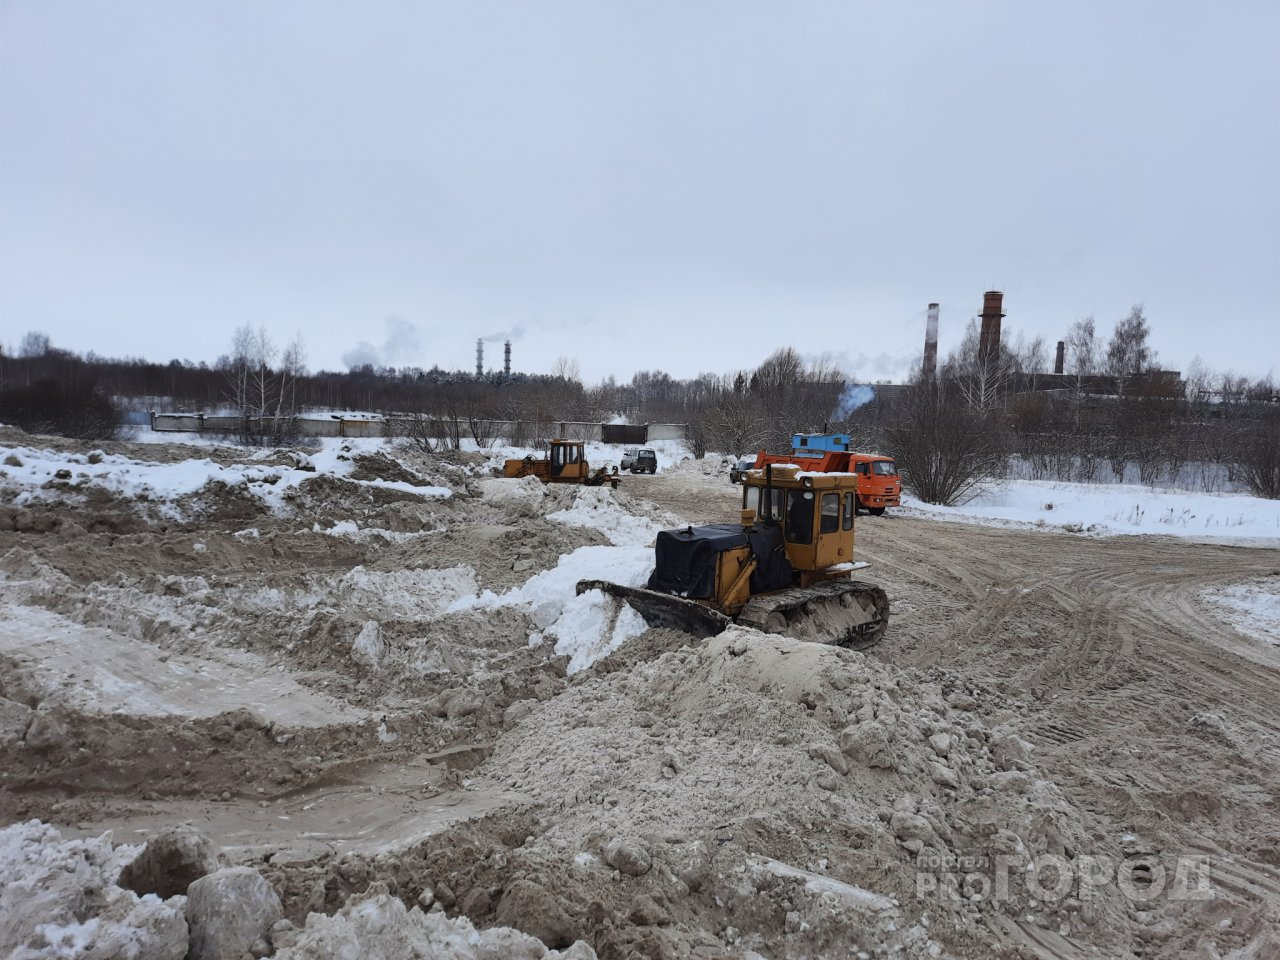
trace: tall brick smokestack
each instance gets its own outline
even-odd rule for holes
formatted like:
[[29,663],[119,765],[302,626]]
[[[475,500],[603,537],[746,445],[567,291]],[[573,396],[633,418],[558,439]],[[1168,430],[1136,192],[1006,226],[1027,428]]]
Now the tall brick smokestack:
[[1064,374],[1065,360],[1065,341],[1057,341],[1054,373],[1060,375]]
[[504,376],[509,378],[511,374],[511,354],[512,342],[509,338],[504,345]]
[[983,362],[998,359],[1000,353],[1001,337],[1001,319],[1006,315],[1002,310],[1002,291],[986,291],[984,295],[984,307],[982,312],[978,358],[979,362]]
[[478,339],[476,349],[476,377],[483,377],[483,361],[484,343],[483,339]]
[[931,302],[928,306],[922,375],[926,381],[934,379],[936,375],[938,332],[939,304]]

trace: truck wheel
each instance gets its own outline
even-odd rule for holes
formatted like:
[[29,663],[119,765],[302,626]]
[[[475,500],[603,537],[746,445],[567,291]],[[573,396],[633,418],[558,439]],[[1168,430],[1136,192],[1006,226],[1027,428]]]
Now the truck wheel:
[[868,507],[868,513],[873,516],[879,516],[883,515],[885,511],[885,507]]

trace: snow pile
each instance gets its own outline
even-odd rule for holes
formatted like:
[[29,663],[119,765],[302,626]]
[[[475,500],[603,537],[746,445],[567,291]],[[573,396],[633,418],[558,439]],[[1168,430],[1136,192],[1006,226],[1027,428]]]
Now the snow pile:
[[946,507],[925,503],[904,495],[905,513],[988,525],[1047,528],[1098,535],[1156,534],[1219,540],[1280,540],[1280,502],[1238,494],[1221,494],[1155,490],[1133,486],[1046,481],[1016,480],[987,488],[962,506]]
[[613,495],[613,490],[602,487],[592,488],[583,488],[576,496],[572,507],[549,514],[547,519],[571,525],[599,530],[615,545],[626,546],[643,546],[652,545],[657,534],[663,528],[650,519],[627,512]]
[[381,620],[400,618],[417,619],[436,615],[463,598],[474,596],[478,589],[474,571],[469,567],[460,566],[441,570],[426,569],[387,571],[371,571],[358,565],[336,581],[335,590],[343,607],[367,611]]
[[597,954],[581,940],[563,951],[546,949],[541,941],[510,927],[494,927],[478,931],[466,917],[447,918],[439,909],[425,913],[417,906],[409,910],[400,900],[390,895],[384,883],[373,883],[363,892],[352,896],[334,916],[310,913],[302,930],[273,955],[280,960],[325,960],[336,957],[352,960],[406,960],[411,957],[430,957],[439,960],[487,960],[499,957],[518,957],[540,960],[595,960]]
[[636,633],[634,619],[621,619],[618,602],[594,590],[578,596],[576,590],[578,580],[599,579],[630,586],[644,586],[652,569],[652,550],[644,547],[585,546],[561,557],[556,567],[537,574],[518,587],[499,595],[487,590],[478,595],[459,598],[448,606],[447,613],[473,609],[494,610],[510,607],[522,607],[541,632],[530,635],[530,642],[536,644],[546,637],[555,640],[555,653],[571,657],[570,673],[584,668]]
[[1280,646],[1280,574],[1258,580],[1241,583],[1205,593],[1204,597],[1240,632],[1264,642]]
[[352,960],[389,960],[421,956],[449,960],[478,960],[500,956],[550,960],[595,960],[596,953],[581,940],[562,951],[550,951],[537,939],[507,926],[478,930],[464,916],[452,920],[439,911],[409,910],[379,882],[349,900],[335,916],[310,913],[302,930],[280,918],[280,905],[270,885],[251,867],[221,869],[192,881],[187,894],[162,898],[151,892],[142,896],[120,885],[121,874],[143,849],[136,846],[113,846],[109,834],[84,840],[64,840],[55,828],[34,820],[0,829],[0,956],[15,960],[144,958],[148,960],[212,960],[216,957],[267,954],[286,960],[320,960],[338,956]]
[[[717,927],[733,928],[733,948],[790,956],[938,956],[938,936],[972,937],[990,914],[1025,919],[1038,927],[1073,932],[1081,920],[1061,903],[1040,903],[1021,878],[1037,856],[1094,847],[1089,834],[1098,826],[1035,768],[1032,746],[981,717],[979,698],[947,681],[927,680],[837,648],[776,638],[735,626],[715,638],[575,685],[522,720],[519,737],[503,737],[482,772],[560,810],[555,830],[531,843],[530,853],[575,863],[580,876],[609,883],[613,870],[623,873],[621,895],[633,904],[649,897],[677,911],[694,895],[716,905]],[[1009,858],[1009,897],[999,902],[921,897],[916,877],[946,874],[948,862],[992,863],[997,855]]]
[[547,495],[545,484],[535,476],[529,476],[520,478],[485,478],[477,484],[481,496],[486,502],[524,516],[540,515]]
[[246,489],[278,514],[287,514],[284,493],[322,474],[367,486],[391,489],[427,498],[450,498],[453,492],[446,487],[377,479],[356,480],[351,477],[356,456],[381,447],[383,441],[328,440],[312,457],[296,456],[296,466],[268,466],[252,463],[263,451],[245,455],[246,462],[223,465],[209,459],[188,459],[172,463],[158,463],[96,452],[87,455],[26,447],[0,446],[0,481],[19,489],[12,502],[19,506],[38,501],[59,499],[67,493],[80,494],[93,487],[130,500],[160,503],[160,514],[179,519],[183,510],[176,502],[214,483]]
[[182,959],[188,951],[188,933],[183,895],[163,900],[153,894],[141,896],[116,884],[122,869],[136,857],[141,847],[112,846],[109,833],[97,838],[64,841],[57,829],[34,820],[0,829],[0,951],[0,955],[15,960],[62,957],[93,958],[141,957]]
[[[700,478],[710,477],[727,479],[731,468],[738,462],[737,458],[730,457],[722,454],[710,453],[701,458],[690,457],[681,461],[673,467],[673,472],[681,473]],[[754,453],[751,457],[754,461]]]
[[[372,526],[361,527],[357,521],[348,519],[335,522],[332,526],[327,528],[318,523],[313,524],[312,532],[363,543],[380,540],[390,543],[404,543],[445,531],[446,527],[410,532],[398,531]],[[259,535],[255,529],[236,533],[239,538],[255,538]]]

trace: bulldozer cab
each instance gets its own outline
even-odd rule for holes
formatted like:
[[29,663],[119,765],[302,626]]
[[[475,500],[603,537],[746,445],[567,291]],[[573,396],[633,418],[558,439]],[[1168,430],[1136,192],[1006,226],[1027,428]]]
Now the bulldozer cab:
[[753,511],[758,520],[779,525],[783,531],[786,554],[793,568],[803,573],[817,573],[835,565],[853,561],[854,552],[854,521],[856,502],[857,478],[850,474],[824,474],[804,473],[799,466],[780,464],[761,470],[748,471],[744,476],[743,509]]
[[549,472],[551,477],[560,479],[581,478],[586,475],[587,466],[584,454],[584,444],[581,442],[556,439],[550,442]]

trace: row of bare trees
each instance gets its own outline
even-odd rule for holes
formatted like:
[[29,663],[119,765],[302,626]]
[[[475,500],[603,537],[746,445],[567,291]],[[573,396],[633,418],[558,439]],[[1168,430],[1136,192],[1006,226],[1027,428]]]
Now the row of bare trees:
[[[1275,456],[1280,415],[1272,382],[1207,371],[1198,361],[1182,376],[1158,370],[1149,321],[1138,305],[1104,339],[1090,317],[1073,324],[1066,335],[1065,374],[1049,374],[1044,340],[1013,333],[996,351],[981,355],[976,321],[932,378],[898,386],[853,384],[831,357],[805,357],[788,347],[777,350],[754,369],[678,379],[662,371],[639,371],[628,381],[584,385],[572,358],[561,358],[553,375],[478,375],[434,369],[360,367],[343,373],[307,371],[300,337],[280,349],[262,326],[236,329],[229,352],[211,366],[175,360],[166,364],[76,356],[32,332],[10,356],[0,354],[0,421],[89,437],[114,429],[113,404],[151,409],[233,408],[242,419],[246,443],[287,443],[294,415],[309,408],[378,411],[394,415],[404,435],[425,449],[456,449],[468,438],[483,446],[495,440],[499,420],[528,425],[529,436],[503,437],[525,445],[548,438],[560,422],[602,423],[620,415],[633,422],[684,422],[692,452],[748,455],[760,448],[785,449],[792,433],[839,429],[853,434],[858,447],[895,455],[917,496],[953,503],[1011,464],[1027,476],[1059,480],[1179,482],[1194,468],[1208,489],[1244,488],[1275,497],[1280,478]],[[76,419],[68,410],[92,411]]]
[[296,440],[295,417],[299,413],[298,382],[306,375],[305,344],[299,334],[281,350],[262,324],[255,328],[247,324],[235,329],[231,352],[220,360],[218,365],[226,379],[226,399],[241,418],[240,438],[243,443],[256,445],[279,445]]
[[1213,375],[1197,360],[1185,376],[1158,368],[1150,324],[1141,305],[1134,306],[1104,343],[1091,316],[1073,324],[1065,337],[1064,374],[1044,374],[1043,343],[1015,338],[985,359],[980,355],[975,324],[944,366],[935,390],[968,408],[971,419],[984,423],[984,445],[1002,444],[1014,467],[1037,479],[1185,484],[1196,482],[1210,490],[1245,488],[1262,496],[1273,496],[1280,479],[1270,451],[1276,418],[1277,390],[1269,377],[1253,381],[1230,373]]

